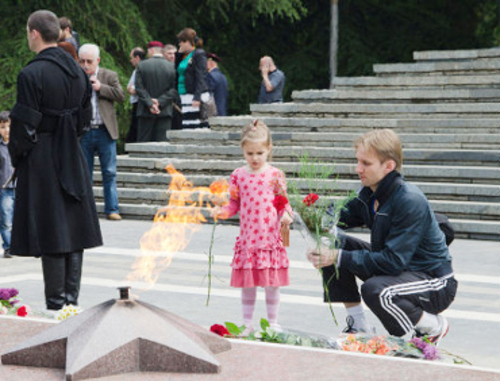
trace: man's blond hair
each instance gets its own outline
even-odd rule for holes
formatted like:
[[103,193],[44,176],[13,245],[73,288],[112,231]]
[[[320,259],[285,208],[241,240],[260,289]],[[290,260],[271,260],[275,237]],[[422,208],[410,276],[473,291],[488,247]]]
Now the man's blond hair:
[[379,158],[381,162],[385,162],[388,160],[393,160],[396,164],[396,170],[401,171],[403,160],[402,146],[399,138],[395,132],[389,129],[383,129],[379,130],[373,130],[364,134],[356,139],[354,146],[356,149],[360,146],[367,150],[373,150]]

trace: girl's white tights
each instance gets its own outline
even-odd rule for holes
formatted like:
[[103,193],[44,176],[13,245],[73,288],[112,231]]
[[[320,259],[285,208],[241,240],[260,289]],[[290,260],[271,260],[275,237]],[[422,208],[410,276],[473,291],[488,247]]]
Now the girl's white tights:
[[248,328],[253,329],[253,314],[255,305],[256,297],[256,288],[254,287],[252,288],[242,288],[242,304],[243,320],[243,324]]
[[278,315],[279,310],[280,296],[279,287],[265,287],[266,301],[267,312],[268,316],[268,320],[271,326],[272,327],[277,325]]
[[[242,288],[242,302],[243,320],[243,324],[247,327],[253,327],[253,315],[255,306],[256,296],[256,288],[254,287],[252,288]],[[280,297],[279,287],[265,287],[266,303],[268,318],[270,325],[277,325]]]

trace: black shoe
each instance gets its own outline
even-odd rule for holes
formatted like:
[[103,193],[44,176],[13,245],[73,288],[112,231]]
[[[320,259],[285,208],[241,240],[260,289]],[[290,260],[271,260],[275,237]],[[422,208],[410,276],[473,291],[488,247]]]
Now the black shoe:
[[347,327],[341,332],[348,334],[356,334],[360,333],[367,334],[376,334],[376,330],[375,327],[368,327],[368,331],[365,329],[357,329],[353,327],[354,323],[354,319],[352,316],[348,315],[346,318]]
[[354,334],[358,333],[358,330],[354,328],[353,327],[354,323],[354,319],[352,316],[348,315],[346,318],[346,321],[347,327],[341,332],[349,334]]
[[12,258],[12,255],[10,253],[10,249],[7,249],[4,251],[4,255],[3,253],[4,258]]

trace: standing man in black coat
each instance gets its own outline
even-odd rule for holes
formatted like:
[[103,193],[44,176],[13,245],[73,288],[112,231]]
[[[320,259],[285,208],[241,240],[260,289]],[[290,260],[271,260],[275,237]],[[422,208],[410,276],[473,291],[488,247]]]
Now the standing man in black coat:
[[214,98],[217,110],[217,116],[227,116],[227,105],[229,92],[228,89],[228,82],[226,77],[219,68],[218,64],[221,60],[216,54],[212,53],[207,53],[207,84],[211,93]]
[[78,142],[78,136],[82,135],[89,126],[92,115],[90,102],[91,86],[87,77],[74,59],[56,46],[60,28],[57,16],[48,10],[39,10],[30,15],[27,25],[27,36],[30,49],[38,54],[18,75],[17,100],[11,114],[12,123],[9,150],[18,177],[12,234],[11,252],[15,255],[41,257],[45,287],[47,310],[59,310],[66,304],[77,305],[79,293],[84,249],[102,245],[102,239],[90,181],[84,157]]
[[139,63],[137,67],[135,86],[138,97],[137,115],[138,123],[137,142],[160,141],[167,141],[166,132],[171,129],[173,112],[173,101],[177,96],[177,92],[175,88],[176,74],[174,64],[166,59],[162,54],[163,44],[158,41],[152,41],[148,43],[148,59]]

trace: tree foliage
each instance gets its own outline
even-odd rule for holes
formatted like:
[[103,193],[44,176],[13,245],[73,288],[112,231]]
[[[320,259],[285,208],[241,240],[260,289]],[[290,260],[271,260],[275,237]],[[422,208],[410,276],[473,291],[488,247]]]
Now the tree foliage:
[[[15,86],[18,72],[35,55],[27,49],[25,22],[32,11],[44,8],[71,19],[83,42],[96,42],[102,49],[101,65],[118,72],[122,85],[126,85],[132,69],[129,63],[129,51],[136,46],[144,46],[151,38],[166,43],[175,43],[177,33],[185,27],[193,27],[204,40],[206,50],[213,51],[222,58],[221,68],[228,78],[230,86],[229,114],[241,114],[249,112],[249,104],[256,101],[261,79],[258,69],[259,57],[270,54],[286,75],[285,99],[290,99],[291,90],[325,88],[329,86],[329,56],[330,0],[113,0],[0,0],[5,16],[0,32],[0,109],[11,108],[15,101]],[[498,45],[500,41],[500,31],[498,17],[498,2],[494,0],[462,0],[453,2],[446,0],[339,0],[339,47],[338,76],[371,75],[373,63],[412,61],[412,51],[423,50],[482,48]],[[125,134],[128,127],[128,101],[118,107],[121,136]]]

